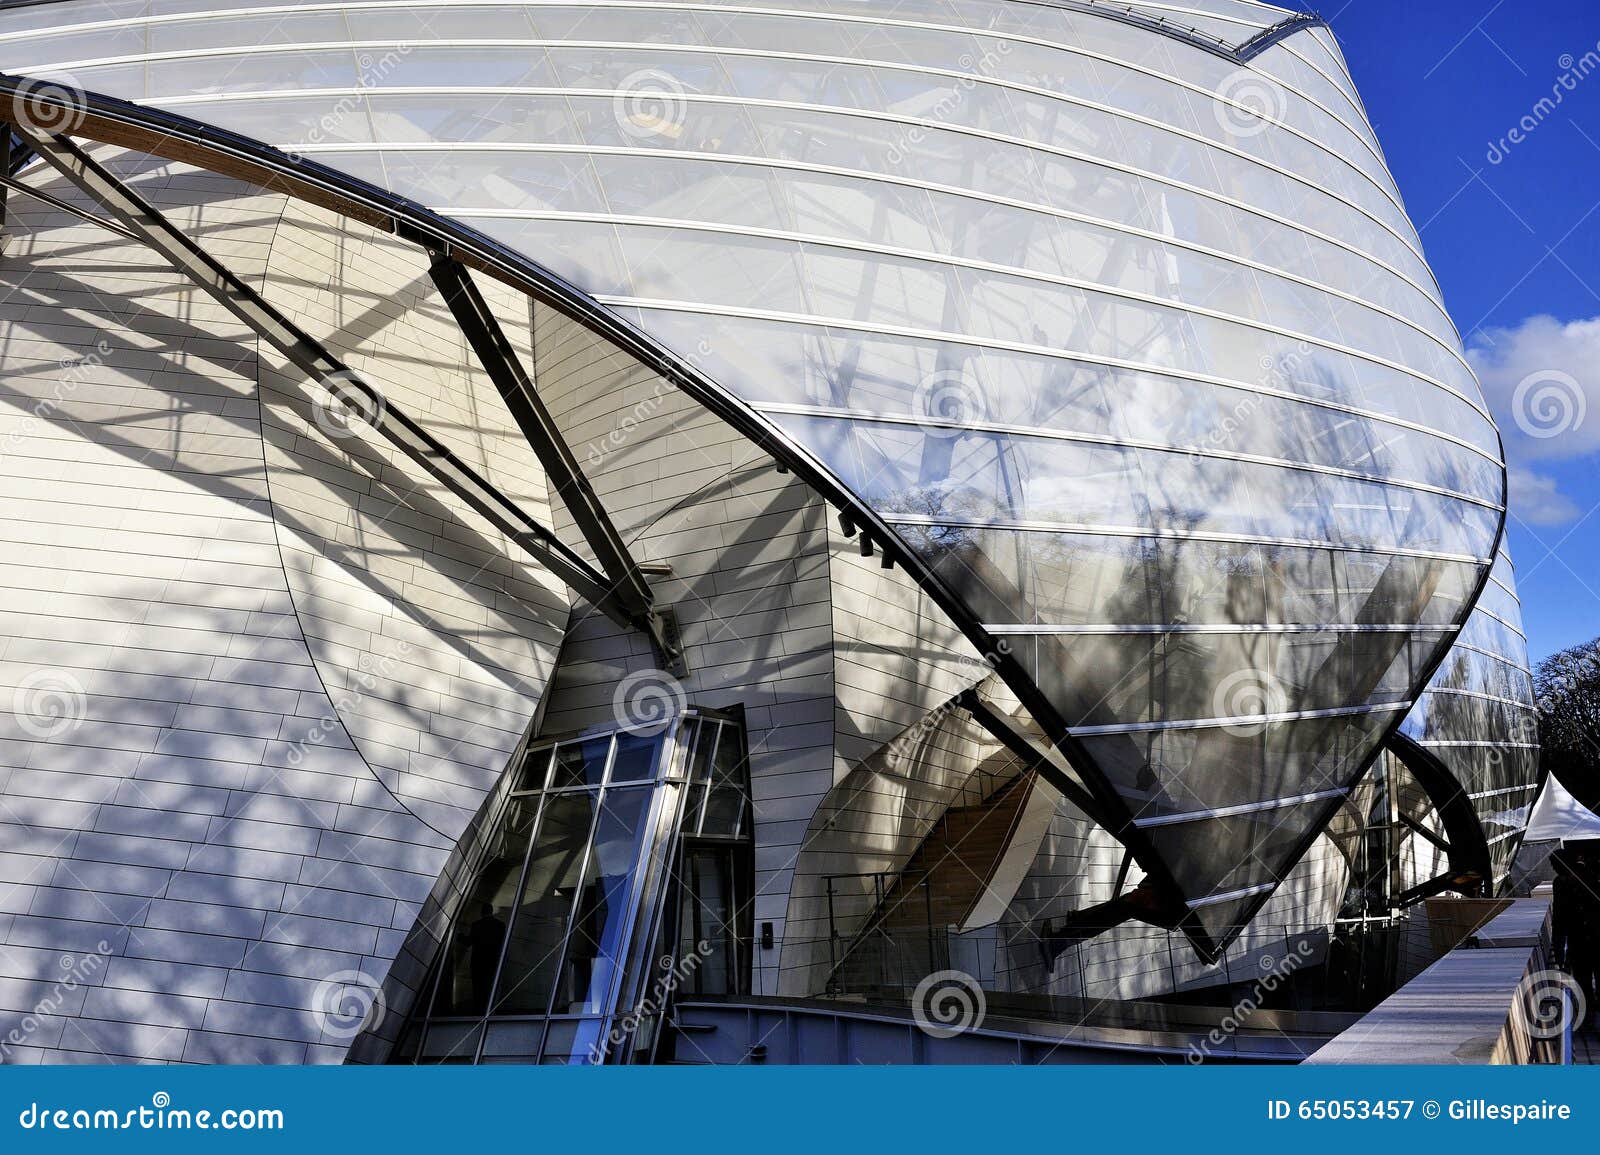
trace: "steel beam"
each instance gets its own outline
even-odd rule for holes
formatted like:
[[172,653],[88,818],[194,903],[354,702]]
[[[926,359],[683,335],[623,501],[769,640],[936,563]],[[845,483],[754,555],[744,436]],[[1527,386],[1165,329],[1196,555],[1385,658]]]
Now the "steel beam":
[[114,216],[131,235],[146,244],[344,404],[349,405],[381,434],[523,549],[527,554],[620,624],[633,625],[631,612],[619,602],[605,577],[459,459],[446,446],[393,406],[358,374],[175,227],[167,218],[68,139],[19,124],[15,130],[40,157]]
[[1024,770],[1036,770],[1045,781],[1096,822],[1115,830],[1080,777],[1058,750],[1038,742],[1013,718],[982,698],[975,689],[969,689],[958,696],[958,704],[963,708],[1024,764]]
[[649,635],[664,665],[681,669],[682,655],[674,632],[656,609],[651,588],[538,393],[534,383],[466,267],[442,250],[431,250],[430,275],[477,358],[499,392],[547,474],[552,492],[561,499],[610,582],[613,597],[624,609],[632,624]]
[[[14,137],[9,128],[0,133],[0,176],[9,181],[11,170]],[[6,186],[0,185],[0,252],[3,252],[8,230],[9,221],[8,208],[6,197]]]
[[1406,735],[1395,732],[1387,743],[1388,749],[1410,772],[1434,806],[1445,832],[1447,856],[1452,873],[1458,876],[1478,876],[1490,890],[1495,885],[1492,858],[1486,834],[1471,799],[1462,785],[1436,755]]
[[1407,814],[1400,812],[1397,816],[1400,823],[1448,855],[1451,851],[1450,843]]
[[139,236],[129,229],[115,222],[98,216],[70,202],[33,187],[18,178],[0,176],[0,226],[4,225],[5,190],[9,190],[23,195],[130,240],[140,241]]

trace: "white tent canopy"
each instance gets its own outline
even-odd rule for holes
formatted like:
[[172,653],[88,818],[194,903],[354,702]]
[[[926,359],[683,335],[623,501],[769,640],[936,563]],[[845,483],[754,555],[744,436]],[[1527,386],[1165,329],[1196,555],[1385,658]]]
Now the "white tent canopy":
[[1525,834],[1525,842],[1542,842],[1568,840],[1600,839],[1600,817],[1572,796],[1552,774],[1547,779],[1534,810]]

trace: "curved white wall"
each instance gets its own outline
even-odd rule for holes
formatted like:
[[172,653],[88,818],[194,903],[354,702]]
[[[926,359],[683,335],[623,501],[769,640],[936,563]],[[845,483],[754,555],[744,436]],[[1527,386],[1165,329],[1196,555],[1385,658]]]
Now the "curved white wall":
[[[0,293],[0,695],[14,707],[0,722],[0,1037],[8,1061],[338,1061],[359,1025],[327,1012],[371,998],[463,827],[531,720],[566,620],[565,591],[525,569],[493,534],[361,430],[334,443],[317,426],[313,391],[259,358],[255,338],[141,247],[13,194]],[[490,389],[462,371],[460,344],[438,339],[438,314],[400,289],[417,270],[357,227],[206,174],[120,155],[114,162],[188,233],[341,350],[434,430],[531,506],[543,504],[543,481]],[[73,191],[34,172],[28,178],[73,201]]]

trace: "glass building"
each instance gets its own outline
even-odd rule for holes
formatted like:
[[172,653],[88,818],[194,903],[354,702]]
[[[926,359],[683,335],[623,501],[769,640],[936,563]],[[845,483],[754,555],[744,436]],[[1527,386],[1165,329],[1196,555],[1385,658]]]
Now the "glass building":
[[[1340,912],[1378,876],[1360,848],[1385,833],[1376,908],[1395,921],[1426,895],[1502,888],[1538,785],[1526,654],[1504,536],[1505,471],[1497,432],[1331,31],[1320,19],[1245,0],[638,2],[54,0],[0,6],[0,96],[7,111],[7,409],[18,438],[0,500],[30,601],[6,674],[19,697],[16,880],[37,888],[5,941],[45,949],[106,930],[117,982],[35,1042],[36,1053],[207,1061],[238,1052],[291,1061],[635,1061],[697,1046],[668,1007],[697,999],[771,1009],[843,993],[893,1003],[923,976],[956,969],[1025,1018],[1061,1016],[1060,998],[1140,1000],[1218,984],[1300,935],[1329,969]],[[71,506],[53,533],[37,532],[39,500]],[[373,1009],[348,1029],[318,1003]]]

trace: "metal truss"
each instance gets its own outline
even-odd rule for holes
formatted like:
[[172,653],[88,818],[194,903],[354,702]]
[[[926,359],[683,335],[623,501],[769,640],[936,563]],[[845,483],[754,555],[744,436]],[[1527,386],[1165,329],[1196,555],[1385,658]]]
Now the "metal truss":
[[[35,153],[118,220],[114,225],[21,185],[21,190],[146,244],[341,402],[362,417],[391,443],[522,548],[530,556],[617,623],[629,627],[640,625],[637,596],[621,596],[615,583],[560,541],[554,532],[522,510],[326,348],[185,235],[162,214],[69,139],[19,124],[15,130]],[[8,177],[6,187],[18,187]]]
[[1036,771],[1041,778],[1096,822],[1110,829],[1116,828],[1076,771],[1059,751],[1038,741],[1013,717],[1003,712],[972,688],[958,696],[957,703],[1023,763],[1024,771]]
[[675,629],[654,607],[651,589],[536,390],[535,385],[466,267],[441,250],[430,250],[430,275],[460,328],[546,471],[552,491],[561,499],[610,581],[611,594],[633,625],[648,634],[665,665],[681,674],[682,657]]
[[[1401,896],[1403,906],[1443,889],[1478,889],[1493,886],[1494,878],[1492,859],[1486,834],[1466,789],[1437,757],[1410,737],[1397,732],[1388,739],[1387,748],[1410,772],[1434,806],[1444,830],[1443,839],[1401,816],[1406,825],[1446,852],[1450,867],[1448,874],[1424,884]],[[1443,880],[1448,880],[1431,892],[1427,888]]]

